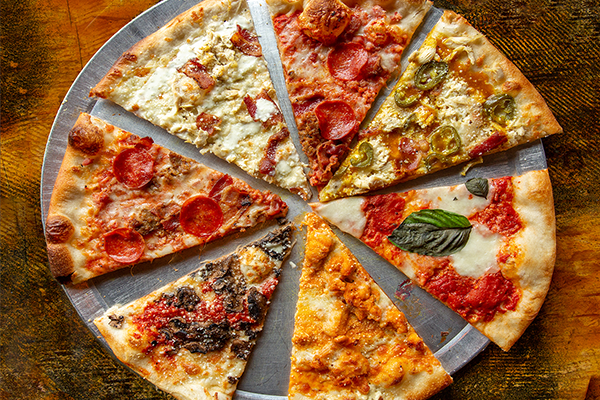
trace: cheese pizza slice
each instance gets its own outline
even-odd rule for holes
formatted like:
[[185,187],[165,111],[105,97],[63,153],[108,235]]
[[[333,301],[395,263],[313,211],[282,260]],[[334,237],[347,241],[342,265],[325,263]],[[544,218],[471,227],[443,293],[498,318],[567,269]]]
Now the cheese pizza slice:
[[540,94],[519,70],[479,32],[462,17],[447,10],[427,37],[420,49],[409,57],[410,63],[392,92],[369,124],[360,134],[362,138],[329,183],[319,194],[320,202],[355,195],[383,188],[467,161],[480,162],[481,156],[505,150],[553,134],[561,132],[561,128]]
[[310,162],[310,183],[321,189],[329,180],[349,151],[349,146],[366,114],[378,94],[388,80],[398,70],[401,54],[431,6],[431,2],[427,0],[369,0],[360,2],[345,0],[268,0],[277,39],[287,87],[303,149]]
[[199,269],[144,297],[122,306],[117,305],[110,308],[94,322],[117,357],[143,377],[178,399],[223,400],[231,399],[264,324],[270,300],[278,283],[283,261],[289,254],[293,245],[292,238],[293,225],[289,224],[270,233],[263,238],[217,260],[204,263]]
[[148,137],[143,138],[120,129],[88,114],[82,113],[68,135],[68,146],[54,186],[45,227],[48,253],[51,271],[58,280],[78,283],[99,275],[137,263],[152,260],[168,254],[217,239],[234,232],[245,230],[269,219],[286,216],[288,206],[276,195],[268,191],[261,192],[252,188],[243,181],[209,168],[197,162],[157,145]]
[[314,213],[308,213],[305,219],[307,230],[305,257],[303,264],[292,340],[291,371],[288,397],[293,400],[306,399],[338,400],[347,399],[426,399],[451,383],[451,378],[408,322],[404,316],[369,275],[350,251],[335,235],[324,220]]
[[311,196],[301,163],[283,118],[248,8],[245,0],[205,0],[177,17],[157,31],[139,42],[123,54],[106,75],[91,91],[90,95],[110,100],[178,137],[239,167],[251,175],[289,190],[307,199]]
[[476,178],[459,185],[372,196],[359,196],[312,204],[313,209],[342,230],[358,238],[399,269],[415,283],[433,295],[465,319],[506,352],[522,334],[541,308],[550,285],[555,261],[555,223],[551,184],[547,170],[528,172],[521,176],[492,179]]

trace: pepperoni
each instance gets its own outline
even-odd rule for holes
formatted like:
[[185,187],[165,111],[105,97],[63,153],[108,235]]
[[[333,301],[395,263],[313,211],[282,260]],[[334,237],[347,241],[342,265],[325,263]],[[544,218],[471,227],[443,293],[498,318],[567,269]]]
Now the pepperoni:
[[358,130],[358,123],[352,107],[344,101],[338,100],[326,101],[319,104],[315,109],[315,114],[317,118],[322,137],[328,140],[338,140],[343,139],[350,135],[353,135]]
[[237,25],[237,30],[234,34],[230,39],[234,46],[244,54],[250,56],[258,57],[262,56],[262,50],[258,40],[258,37],[254,35],[249,31],[240,27],[241,26]]
[[508,141],[508,137],[499,131],[495,131],[488,139],[482,143],[476,146],[468,153],[471,158],[475,158],[487,153]]
[[345,43],[335,47],[328,55],[327,64],[329,71],[333,77],[341,80],[348,81],[355,79],[360,75],[362,69],[367,63],[369,59],[369,54],[361,43]]
[[141,188],[147,184],[154,177],[154,159],[148,150],[145,146],[137,146],[133,148],[128,148],[120,152],[115,158],[113,162],[113,172],[118,181],[130,188],[135,189]]
[[141,234],[130,228],[126,227],[116,229],[108,233],[104,237],[104,244],[105,250],[109,257],[118,262],[123,263],[132,263],[137,261],[143,254],[145,247],[145,242]]
[[196,121],[196,125],[197,129],[201,129],[207,132],[208,135],[211,136],[214,134],[215,128],[221,124],[222,120],[217,116],[208,113],[202,112],[197,116]]
[[199,62],[197,58],[194,58],[187,61],[178,71],[195,80],[201,89],[206,89],[210,90],[215,85],[215,81],[213,77],[209,75],[207,70],[205,66]]
[[300,116],[306,112],[313,110],[318,104],[324,100],[324,96],[316,95],[312,97],[304,100],[296,100],[292,105],[293,111],[296,116]]
[[223,213],[218,203],[214,200],[208,197],[202,195],[198,195],[185,201],[181,209],[180,218],[180,224],[184,231],[190,234],[200,237],[209,236],[218,230],[223,223]]

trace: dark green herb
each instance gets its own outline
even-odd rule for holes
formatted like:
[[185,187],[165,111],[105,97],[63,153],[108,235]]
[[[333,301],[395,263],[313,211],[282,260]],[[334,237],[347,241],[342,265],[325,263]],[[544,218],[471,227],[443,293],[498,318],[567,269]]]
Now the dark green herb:
[[487,199],[487,197],[489,190],[489,184],[487,179],[483,178],[473,178],[466,181],[465,185],[469,192],[476,196],[482,197]]
[[427,209],[415,212],[409,215],[398,228],[396,228],[388,238],[391,243],[403,250],[423,255],[434,256],[446,256],[460,251],[466,244],[469,238],[472,226],[467,218],[459,214],[439,209]]

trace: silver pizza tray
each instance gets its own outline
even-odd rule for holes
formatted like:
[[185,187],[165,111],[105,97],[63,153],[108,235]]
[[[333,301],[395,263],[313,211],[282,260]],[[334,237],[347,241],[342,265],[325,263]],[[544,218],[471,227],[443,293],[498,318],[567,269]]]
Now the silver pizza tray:
[[[121,54],[142,38],[152,33],[174,17],[196,4],[196,0],[165,0],[140,15],[119,31],[95,54],[76,79],[59,109],[48,140],[42,168],[41,188],[42,220],[46,219],[52,191],[67,144],[67,135],[81,111],[87,112],[119,127],[141,136],[149,136],[158,144],[243,180],[259,190],[267,189],[279,194],[290,207],[288,217],[299,227],[304,215],[311,208],[298,197],[246,174],[238,168],[210,154],[201,155],[197,149],[108,101],[88,98],[89,91],[105,74]],[[452,375],[464,366],[488,345],[490,341],[455,313],[418,287],[413,286],[403,274],[356,239],[335,229],[336,233],[358,258],[375,280],[402,311],[448,372]],[[210,260],[232,252],[238,247],[264,235],[275,223],[266,223],[259,227],[233,235],[209,244],[101,276],[83,284],[63,287],[83,321],[106,348],[110,350],[92,321],[112,305],[129,303],[198,268],[201,260]],[[264,329],[250,358],[235,395],[235,399],[286,399],[290,364],[291,340],[305,236],[300,227],[295,236],[297,243],[284,267],[282,278],[272,300]],[[470,177],[497,177],[522,174],[526,171],[547,168],[541,140],[531,144],[485,158],[484,163],[473,167],[465,177],[461,175],[462,165],[395,187],[395,191],[463,183]],[[250,8],[281,107],[302,160],[307,161],[301,150],[287,92],[270,16],[264,0],[249,0]],[[429,13],[403,56],[403,67],[409,54],[416,50],[443,12],[434,8]],[[377,109],[391,89],[391,83],[379,96],[372,110]],[[315,192],[312,201],[318,201]]]

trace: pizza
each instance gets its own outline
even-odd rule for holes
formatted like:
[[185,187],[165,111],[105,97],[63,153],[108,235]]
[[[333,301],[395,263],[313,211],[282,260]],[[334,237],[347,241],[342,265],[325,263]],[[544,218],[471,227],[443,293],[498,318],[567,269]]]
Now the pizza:
[[409,57],[410,62],[400,79],[373,119],[360,134],[362,138],[319,196],[320,201],[360,194],[389,186],[467,161],[480,162],[481,156],[501,151],[553,134],[561,132],[561,128],[540,94],[518,69],[479,32],[462,17],[446,10],[419,50]]
[[205,0],[172,20],[159,30],[140,41],[122,55],[109,71],[91,91],[90,96],[108,99],[176,136],[239,167],[252,176],[263,179],[308,199],[311,195],[303,168],[280,110],[277,99],[247,5],[244,0]]
[[416,0],[394,1],[372,0],[357,2],[334,0],[268,0],[278,44],[287,87],[302,146],[310,164],[310,183],[320,189],[326,184],[349,151],[350,144],[377,95],[398,68],[401,54],[431,6],[429,0]]
[[453,381],[403,315],[369,275],[350,251],[335,235],[324,220],[312,212],[304,217],[307,228],[306,248],[301,277],[292,343],[291,369],[288,399],[321,399],[325,400],[346,399],[426,399]]
[[51,197],[45,229],[50,267],[55,278],[76,284],[96,276],[137,263],[152,260],[174,252],[214,240],[236,231],[242,231],[269,219],[286,216],[288,206],[276,195],[268,191],[261,192],[252,188],[241,180],[211,169],[197,162],[157,145],[148,137],[143,138],[120,129],[88,114],[82,113],[68,135],[68,145]]
[[521,176],[490,179],[473,178],[460,185],[370,196],[359,196],[312,204],[314,210],[342,230],[358,238],[395,266],[414,282],[448,306],[500,347],[506,351],[516,342],[539,311],[549,288],[555,262],[555,223],[551,184],[547,170],[529,171]]
[[179,399],[191,399],[222,400],[231,399],[264,324],[270,301],[279,280],[283,261],[289,254],[293,245],[292,238],[293,225],[289,223],[264,237],[214,261],[204,263],[199,269],[141,298],[123,306],[113,306],[94,322],[117,357],[143,377]]

